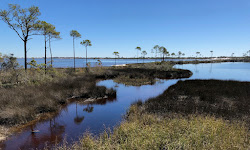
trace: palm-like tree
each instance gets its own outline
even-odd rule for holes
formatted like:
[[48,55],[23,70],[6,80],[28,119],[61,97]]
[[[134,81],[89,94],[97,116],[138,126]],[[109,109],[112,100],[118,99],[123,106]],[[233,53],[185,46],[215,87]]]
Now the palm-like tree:
[[[160,46],[158,45],[156,45],[152,48],[156,51],[155,52],[156,55],[155,56],[157,60],[157,54],[159,50]],[[155,61],[156,61],[156,60],[155,59]]]
[[60,32],[55,31],[55,26],[53,30],[49,32],[49,44],[51,59],[51,66],[53,66],[53,58],[51,45],[52,39],[59,40],[61,39],[60,34]]
[[115,55],[115,66],[116,64],[116,57],[120,56],[119,55],[119,52],[115,51],[114,53],[113,51],[113,55]]
[[143,62],[144,64],[145,55],[146,57],[147,53],[144,49],[144,52],[143,50],[141,54],[143,57]]
[[138,62],[138,51],[141,51],[141,47],[137,47],[135,48],[137,51],[137,64]]
[[182,54],[182,52],[180,50],[178,53],[178,57],[180,58]]
[[175,55],[175,53],[171,53],[171,56],[174,57]]
[[169,53],[165,47],[161,46],[159,49],[163,56],[163,62],[164,60],[164,56],[169,54]]
[[60,32],[58,32],[55,30],[55,26],[51,24],[44,21],[38,21],[37,25],[36,23],[35,29],[39,32],[37,33],[44,36],[45,46],[45,72],[46,74],[47,64],[47,42],[49,42],[50,51],[51,55],[51,64],[52,62],[52,61],[51,42],[50,44],[51,40],[51,39],[55,38],[56,39],[60,39]]
[[199,54],[200,56],[200,52],[196,52],[196,58],[197,58]]
[[73,37],[73,48],[74,62],[74,72],[75,70],[75,47],[74,40],[78,38],[81,38],[81,34],[77,31],[75,30],[71,30],[70,32],[70,36]]
[[87,48],[88,46],[92,46],[92,44],[90,40],[86,39],[87,40],[83,40],[83,41],[79,43],[84,46],[85,46],[86,50],[86,70],[87,68],[87,63],[88,65],[87,58]]
[[232,52],[231,57],[234,57],[234,53],[233,54]]
[[152,57],[153,58],[154,51],[155,50],[151,49]]
[[211,55],[211,59],[213,56],[213,51],[210,51]]
[[182,53],[183,58],[185,55],[185,53]]

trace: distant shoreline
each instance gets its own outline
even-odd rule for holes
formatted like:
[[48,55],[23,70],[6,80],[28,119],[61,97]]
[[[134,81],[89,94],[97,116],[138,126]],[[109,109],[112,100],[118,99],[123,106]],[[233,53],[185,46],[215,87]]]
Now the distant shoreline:
[[[108,58],[104,57],[106,58],[98,57],[89,57],[88,59],[145,59],[149,60],[154,59],[162,59],[162,57],[152,58],[153,57],[145,58]],[[210,59],[212,58],[210,57],[202,57],[204,58],[197,57],[199,58],[191,57],[180,57],[182,58],[174,57],[166,57],[168,58],[163,58],[167,60],[168,59]],[[73,57],[53,57],[53,59],[74,59]],[[214,57],[212,59],[229,59],[232,57]],[[44,57],[32,57],[30,58],[26,58],[29,59],[44,59]],[[75,59],[86,59],[85,57],[76,57]],[[23,59],[25,58],[19,57],[16,58],[19,59]],[[237,58],[244,58],[242,57],[234,57],[234,59]],[[50,59],[50,57],[47,57],[47,59]]]

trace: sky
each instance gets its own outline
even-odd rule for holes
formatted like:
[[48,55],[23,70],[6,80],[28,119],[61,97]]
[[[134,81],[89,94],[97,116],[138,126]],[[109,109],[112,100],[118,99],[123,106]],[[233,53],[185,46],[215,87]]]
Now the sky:
[[[79,43],[83,40],[87,39],[91,40],[93,46],[88,48],[88,57],[114,57],[113,52],[118,51],[121,57],[135,57],[137,53],[135,49],[138,45],[149,54],[146,56],[152,56],[151,50],[155,44],[166,47],[171,53],[181,51],[187,56],[195,56],[197,51],[204,56],[210,56],[210,51],[214,51],[214,56],[230,56],[233,52],[237,56],[241,56],[250,49],[250,0],[0,0],[0,10],[8,9],[8,4],[18,4],[23,8],[27,8],[34,5],[39,7],[41,14],[38,18],[54,25],[57,31],[61,32],[61,40],[52,42],[53,56],[62,57],[73,57],[73,41],[69,34],[71,30],[77,30],[83,37],[75,42],[76,48],[76,56],[81,57],[85,57],[85,48]],[[7,26],[4,22],[0,20],[0,53],[7,54],[13,53],[17,57],[24,57],[23,43],[16,33]],[[44,45],[43,36],[36,36],[32,36],[32,40],[28,41],[28,57],[44,57]]]

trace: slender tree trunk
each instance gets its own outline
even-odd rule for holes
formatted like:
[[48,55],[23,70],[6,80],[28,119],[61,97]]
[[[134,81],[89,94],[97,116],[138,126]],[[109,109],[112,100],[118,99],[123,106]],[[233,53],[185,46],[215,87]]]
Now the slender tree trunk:
[[47,49],[46,45],[47,41],[46,40],[47,40],[45,35],[45,74],[46,74],[47,66],[47,60],[46,62],[47,57],[46,56],[47,52],[46,47]]
[[74,71],[76,71],[75,66],[75,49],[74,40],[74,36],[73,39],[73,49],[74,61]]
[[24,61],[25,71],[27,71],[27,40],[24,40],[24,51],[25,59],[24,57],[25,60]]
[[163,55],[163,62],[164,60],[164,53]]
[[137,51],[137,64],[138,62],[138,49]]
[[116,55],[115,57],[115,67],[116,65]]
[[156,49],[155,61],[156,63],[157,59],[157,51]]
[[53,60],[51,47],[51,37],[49,35],[49,44],[51,57],[51,68],[53,64]]
[[86,70],[87,68],[87,45],[86,47]]

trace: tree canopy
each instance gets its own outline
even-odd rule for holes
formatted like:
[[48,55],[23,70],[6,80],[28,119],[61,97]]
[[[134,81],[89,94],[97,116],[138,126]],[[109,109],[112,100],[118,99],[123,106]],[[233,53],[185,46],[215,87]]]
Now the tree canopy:
[[70,32],[70,36],[74,38],[81,38],[81,34],[77,31],[75,30],[71,30]]
[[7,10],[0,10],[0,19],[4,21],[9,27],[10,28],[16,32],[19,37],[24,43],[24,47],[25,63],[25,69],[27,69],[27,41],[30,40],[29,36],[34,35],[36,30],[35,26],[37,25],[38,21],[38,16],[42,15],[41,14],[38,7],[34,6],[32,6],[29,8],[22,9],[20,6],[21,5],[13,4],[9,4],[9,9]]
[[116,56],[119,56],[119,52],[116,51],[112,53]]
[[144,57],[148,54],[147,53],[144,49],[144,51],[142,51],[143,58]]
[[80,44],[86,46],[84,47],[91,46],[92,46],[92,44],[90,40],[86,39],[87,40],[82,40],[84,41],[80,42]]
[[36,29],[35,26],[37,25],[38,21],[38,16],[42,15],[41,14],[38,7],[34,6],[32,6],[29,8],[21,9],[20,5],[14,4],[9,4],[9,9],[7,10],[1,10],[0,13],[0,17],[9,27],[10,28],[14,30],[23,41],[25,40],[29,40],[28,36],[32,35],[30,33],[37,30]]

